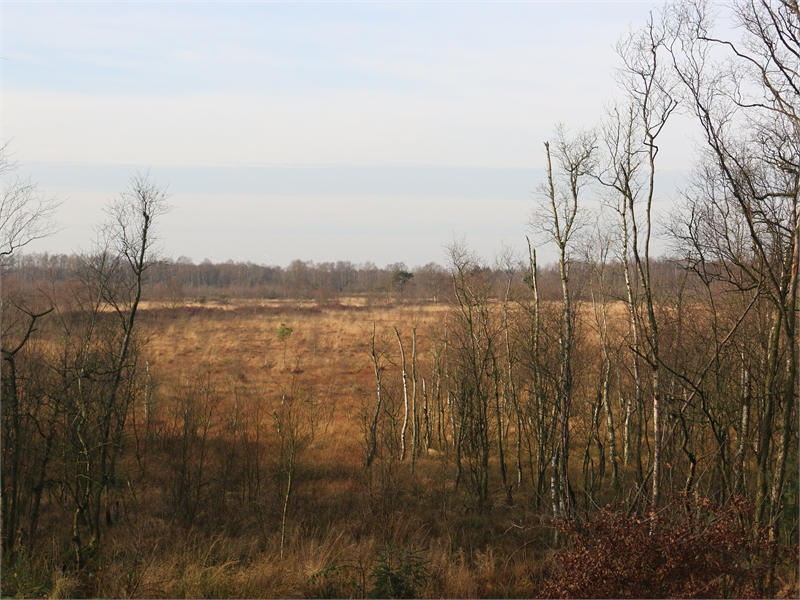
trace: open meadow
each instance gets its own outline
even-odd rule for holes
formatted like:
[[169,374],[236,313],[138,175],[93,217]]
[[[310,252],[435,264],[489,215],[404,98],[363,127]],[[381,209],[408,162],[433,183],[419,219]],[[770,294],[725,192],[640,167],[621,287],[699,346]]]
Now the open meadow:
[[800,5],[798,0],[668,0],[657,7],[638,2],[487,2],[0,2],[8,26],[2,31],[7,133],[19,144],[0,139],[0,590],[3,598],[800,598],[800,201]]
[[[414,472],[395,455],[402,410],[402,385],[396,326],[409,346],[416,327],[419,361],[428,360],[432,339],[452,316],[449,304],[368,305],[359,298],[319,306],[312,301],[228,301],[165,307],[161,301],[144,302],[140,309],[141,357],[145,364],[142,395],[130,405],[126,437],[112,485],[103,493],[103,549],[76,572],[70,550],[71,523],[59,511],[69,500],[51,489],[43,496],[37,545],[41,553],[5,572],[3,593],[60,597],[351,597],[404,595],[463,597],[530,596],[536,592],[546,570],[552,529],[525,491],[514,494],[493,480],[491,507],[480,513],[454,488],[452,447],[434,432],[417,452]],[[376,408],[376,378],[370,350],[374,326],[382,362],[385,430],[373,465],[365,469],[368,422]],[[416,374],[415,387],[432,381],[427,365]],[[381,579],[383,566],[398,580]],[[288,472],[294,479],[287,497]]]
[[[32,478],[43,463],[48,474],[24,501],[2,586],[5,595],[64,597],[504,597],[570,595],[570,589],[589,589],[598,573],[611,572],[637,595],[696,590],[697,578],[716,591],[758,596],[764,587],[764,565],[777,544],[755,542],[741,525],[752,522],[752,505],[741,498],[721,505],[724,482],[705,466],[698,474],[691,463],[680,464],[687,445],[675,420],[667,442],[666,499],[655,522],[647,519],[646,470],[652,460],[647,441],[626,429],[625,376],[602,392],[610,337],[625,338],[625,303],[576,301],[575,398],[569,425],[573,452],[566,492],[558,489],[551,465],[557,446],[557,392],[559,343],[547,323],[559,315],[559,302],[544,302],[533,312],[524,285],[511,294],[461,301],[400,301],[390,296],[340,296],[322,301],[231,298],[142,301],[138,309],[138,334],[126,391],[126,421],[116,423],[114,463],[98,496],[89,497],[85,510],[72,508],[82,475],[80,440],[65,440],[59,452],[47,454],[47,423],[58,436],[60,418],[71,410],[42,402],[31,409],[46,444],[20,460]],[[56,322],[44,322],[29,346],[53,364],[70,349]],[[797,582],[791,546],[782,545],[773,570],[777,596],[791,594]],[[540,359],[531,363],[531,317],[539,314]],[[676,564],[653,580],[641,579],[641,569],[668,561]],[[80,535],[92,532],[91,514],[97,514],[99,537],[88,541]],[[558,494],[564,492],[569,517],[559,521]],[[621,575],[629,562],[641,564],[626,584]],[[468,335],[473,313],[481,315],[481,330]],[[61,308],[61,326],[80,318]],[[114,317],[107,304],[98,312],[100,322]],[[692,443],[714,445],[707,431]],[[617,566],[608,563],[609,552],[619,554]],[[478,357],[469,339],[485,349]]]

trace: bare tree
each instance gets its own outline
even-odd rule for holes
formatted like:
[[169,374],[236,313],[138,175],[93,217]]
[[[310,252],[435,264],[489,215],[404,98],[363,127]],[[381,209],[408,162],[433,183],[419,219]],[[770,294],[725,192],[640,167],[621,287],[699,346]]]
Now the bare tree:
[[50,236],[58,230],[54,215],[60,203],[56,198],[47,198],[30,178],[20,179],[16,174],[17,165],[8,158],[9,142],[0,147],[0,180],[2,180],[2,196],[0,196],[0,266],[13,253],[35,240]]
[[[655,197],[656,167],[660,136],[679,103],[677,85],[670,72],[669,47],[671,38],[667,27],[651,13],[645,26],[623,38],[616,49],[622,63],[614,75],[625,95],[625,104],[614,108],[604,129],[604,140],[607,151],[607,159],[598,176],[599,181],[616,193],[612,202],[621,219],[622,264],[625,275],[633,341],[633,358],[637,405],[641,403],[643,392],[639,369],[639,354],[645,359],[650,368],[653,415],[653,437],[651,502],[658,505],[662,468],[662,445],[664,413],[658,321],[656,317],[651,268],[650,248],[653,235],[653,202]],[[625,458],[630,454],[630,404],[626,418]],[[641,298],[636,298],[629,272],[630,265],[635,270],[637,287],[641,289]],[[637,450],[637,470],[642,484],[640,457]],[[639,347],[642,341],[646,342],[646,348]]]
[[[742,0],[732,4],[732,15],[740,37],[732,40],[716,37],[710,4],[701,1],[676,3],[670,14],[677,42],[672,54],[674,68],[688,95],[688,103],[701,128],[706,145],[702,168],[708,184],[696,186],[691,199],[706,211],[705,223],[699,223],[687,212],[684,239],[692,239],[722,266],[727,280],[741,290],[754,289],[764,294],[772,305],[768,338],[761,362],[764,366],[759,402],[757,437],[756,527],[767,521],[776,536],[780,517],[793,429],[797,426],[792,416],[797,399],[797,303],[800,219],[798,215],[798,191],[800,187],[800,87],[797,76],[800,71],[800,12],[796,0]],[[776,428],[777,412],[781,415],[780,425]],[[773,440],[777,428],[780,439]]]
[[[35,307],[29,304],[30,299],[9,291],[8,285],[0,285],[2,292],[0,299],[0,313],[2,317],[2,329],[0,349],[2,356],[2,411],[3,421],[2,454],[4,461],[4,491],[1,498],[2,510],[2,548],[7,555],[13,554],[18,525],[19,509],[22,492],[21,458],[27,447],[22,422],[27,410],[21,406],[17,360],[37,329],[37,322],[55,310],[48,299],[45,306]],[[60,203],[56,198],[46,198],[30,178],[22,180],[16,174],[17,165],[9,160],[7,143],[0,147],[0,177],[2,187],[0,199],[0,270],[5,267],[10,258],[30,242],[52,235],[57,229],[54,214]],[[42,458],[38,479],[43,480],[52,447],[55,418],[52,411],[47,426],[39,426],[38,431],[46,430],[47,450]],[[33,489],[33,515],[29,534],[33,540],[38,515],[38,503],[42,490]],[[29,416],[38,423],[35,415]]]
[[569,419],[573,389],[572,357],[574,317],[569,282],[571,243],[581,224],[579,217],[579,198],[595,167],[596,136],[593,132],[583,131],[570,140],[563,126],[557,126],[555,138],[555,156],[559,170],[553,168],[550,142],[545,142],[547,169],[547,182],[539,190],[540,203],[531,216],[531,225],[536,231],[545,233],[558,249],[559,269],[562,291],[562,306],[560,342],[561,350],[561,365],[559,391],[560,437],[559,451],[553,456],[553,471],[557,479],[553,488],[554,510],[557,518],[564,518],[575,509],[571,500],[572,493],[568,476],[570,437]]
[[[23,380],[30,377],[30,373],[22,375],[18,368],[18,356],[23,352],[37,329],[37,322],[55,309],[52,305],[38,310],[33,310],[11,298],[4,297],[3,307],[2,356],[3,361],[2,390],[3,401],[2,408],[3,421],[2,436],[3,476],[4,482],[2,498],[2,548],[6,555],[13,555],[18,536],[19,508],[23,503],[24,471],[23,463],[23,456],[34,454],[33,441],[37,430],[50,443],[38,471],[41,480],[46,470],[55,429],[53,410],[47,424],[39,424],[41,404],[46,404],[46,400],[38,402],[23,390],[19,390]],[[34,505],[33,514],[38,513],[38,502],[42,492],[35,484],[32,491]],[[29,531],[32,537],[35,533],[37,517],[33,517]],[[26,427],[25,421],[37,422],[38,428]],[[28,478],[35,476],[31,471]]]
[[490,438],[489,400],[491,369],[498,332],[491,319],[489,284],[483,276],[483,265],[475,254],[469,250],[463,242],[454,242],[449,248],[453,288],[457,304],[454,314],[456,325],[452,328],[453,351],[450,357],[452,373],[451,380],[453,396],[452,417],[455,440],[456,486],[459,482],[462,474],[462,459],[466,462],[471,490],[476,500],[479,512],[485,509],[489,494]]
[[87,522],[90,533],[89,548],[94,552],[99,547],[101,534],[100,521],[103,491],[107,493],[115,478],[114,471],[122,440],[128,409],[136,391],[134,383],[137,366],[135,327],[147,271],[156,257],[157,243],[154,224],[168,209],[168,194],[145,173],[131,176],[128,188],[107,207],[108,221],[98,229],[97,250],[84,258],[83,285],[81,296],[74,299],[82,319],[76,320],[81,331],[75,331],[75,319],[64,313],[65,339],[80,339],[80,348],[75,348],[74,363],[65,365],[65,372],[74,370],[77,389],[72,399],[72,425],[70,432],[77,466],[73,490],[75,505],[73,534],[76,560],[80,566],[84,559],[80,531],[82,523]]
[[285,478],[285,488],[283,495],[280,530],[280,558],[283,559],[286,540],[286,530],[289,511],[292,495],[296,486],[297,473],[302,455],[311,441],[311,434],[308,422],[303,417],[303,409],[308,403],[313,402],[314,392],[313,386],[304,385],[297,374],[293,374],[290,387],[281,389],[281,402],[273,411],[273,416],[279,444],[278,466],[281,476]]

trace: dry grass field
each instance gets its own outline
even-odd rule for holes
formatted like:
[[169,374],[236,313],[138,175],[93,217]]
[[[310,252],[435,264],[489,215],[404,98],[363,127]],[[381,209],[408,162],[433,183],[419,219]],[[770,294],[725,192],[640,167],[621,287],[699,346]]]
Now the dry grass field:
[[[36,554],[17,547],[18,559],[3,575],[4,596],[217,598],[234,597],[532,597],[555,590],[546,583],[562,568],[549,498],[534,486],[534,448],[514,450],[518,427],[510,401],[502,400],[508,484],[502,483],[496,437],[491,438],[488,472],[488,501],[475,500],[477,466],[473,455],[465,454],[458,465],[454,439],[456,412],[442,403],[435,409],[435,382],[445,385],[442,357],[444,331],[456,328],[456,307],[445,303],[374,303],[357,296],[332,302],[229,299],[173,304],[147,300],[140,307],[137,380],[113,481],[101,499],[106,515],[100,548],[76,569],[70,543],[72,532],[66,486],[44,495]],[[592,304],[585,302],[576,307],[580,314],[582,399],[572,411],[573,479],[580,513],[589,521],[590,511],[619,500],[601,466],[608,460],[592,420],[595,390],[590,386],[601,364],[599,333]],[[405,349],[408,397],[416,401],[421,433],[430,417],[428,436],[411,447],[413,422],[406,433],[407,457],[400,447],[405,402],[397,328]],[[378,402],[372,337],[381,375],[382,404],[377,420],[375,460],[367,466],[370,427]],[[609,329],[624,336],[626,314],[623,304],[608,306]],[[785,566],[776,574],[779,593],[793,593],[796,572]],[[621,486],[630,488],[636,477],[633,463],[621,467]],[[682,509],[668,504],[680,525]],[[495,436],[499,426],[491,419],[489,436]],[[499,302],[491,301],[494,314],[503,313]],[[516,462],[526,460],[517,481]],[[631,538],[617,542],[624,546],[637,543]],[[543,310],[559,313],[556,304]]]
[[[359,298],[350,298],[336,304],[318,305],[314,302],[241,300],[227,303],[189,304],[176,310],[165,310],[156,303],[144,303],[142,323],[146,340],[146,354],[154,372],[160,373],[165,382],[174,381],[179,374],[187,375],[200,368],[210,373],[220,392],[219,412],[230,411],[234,387],[240,386],[272,398],[278,398],[293,386],[300,385],[311,390],[324,415],[326,428],[342,447],[337,458],[351,464],[363,463],[363,414],[375,401],[375,381],[370,344],[373,326],[378,333],[378,344],[386,351],[390,362],[399,362],[399,350],[393,329],[397,327],[410,351],[412,329],[416,326],[420,357],[427,355],[434,330],[442,326],[451,308],[444,304],[381,306],[368,306]],[[292,331],[281,341],[277,335],[282,326]]]
[[[454,493],[452,461],[431,447],[430,458],[418,457],[413,476],[408,463],[385,457],[365,470],[365,418],[374,411],[376,388],[370,345],[374,326],[377,346],[384,360],[384,395],[392,395],[392,418],[400,418],[400,368],[395,326],[401,333],[410,362],[412,328],[417,327],[420,378],[431,375],[423,370],[434,331],[443,327],[451,308],[443,304],[372,306],[352,298],[331,306],[291,301],[243,301],[192,303],[169,309],[156,302],[143,303],[140,324],[144,345],[140,349],[161,405],[150,413],[155,438],[180,431],[181,389],[200,379],[214,390],[213,414],[209,418],[204,482],[197,482],[201,504],[190,517],[176,517],[184,507],[166,492],[180,467],[157,440],[145,448],[146,433],[139,432],[138,450],[129,442],[120,468],[129,484],[116,486],[107,502],[122,505],[120,519],[107,527],[103,543],[105,560],[76,573],[60,564],[70,559],[63,551],[40,556],[38,563],[12,573],[21,595],[37,595],[41,589],[52,597],[366,597],[375,594],[376,568],[383,560],[395,570],[420,564],[424,574],[407,593],[429,597],[482,597],[531,596],[542,578],[543,564],[531,558],[541,555],[547,530],[524,501],[512,506],[498,481],[494,488],[496,508],[488,515],[474,514],[464,494]],[[299,426],[306,443],[299,458],[287,517],[285,549],[280,548],[281,508],[285,486],[276,416],[287,394],[313,394],[313,412],[303,412]],[[259,487],[260,498],[242,499],[240,482],[219,483],[234,471],[241,474],[248,450],[231,448],[231,416],[244,419],[251,432],[258,429],[264,451],[259,468],[266,480]],[[53,548],[64,548],[69,535],[67,523],[49,522]],[[133,405],[130,419],[143,429],[144,407]],[[34,573],[50,572],[50,581],[34,586]],[[198,447],[192,447],[185,469],[196,466]],[[229,449],[232,462],[227,467],[219,462]],[[279,341],[280,327],[291,328],[291,333]]]
[[[407,465],[387,460],[365,471],[365,417],[374,410],[376,388],[370,345],[374,326],[378,348],[386,357],[384,385],[399,394],[399,349],[393,328],[400,330],[410,362],[411,331],[416,326],[419,362],[428,357],[433,332],[442,328],[452,308],[444,304],[371,306],[358,299],[344,299],[340,304],[319,306],[312,302],[280,301],[239,301],[188,305],[168,311],[154,303],[143,307],[149,361],[168,388],[200,367],[211,376],[221,397],[215,409],[221,418],[233,411],[238,389],[247,389],[272,407],[286,394],[299,387],[313,391],[319,427],[305,453],[289,517],[287,550],[279,557],[277,523],[253,518],[232,536],[232,529],[217,529],[207,522],[182,537],[178,546],[165,538],[166,548],[139,576],[137,595],[164,595],[172,597],[218,597],[367,596],[374,582],[374,569],[385,547],[398,554],[408,551],[424,566],[426,575],[415,591],[415,595],[456,597],[531,596],[542,567],[530,558],[537,554],[531,541],[539,535],[528,520],[527,509],[507,505],[505,491],[496,489],[497,510],[487,519],[472,513],[441,471],[454,468],[430,449],[431,460],[419,458],[413,477]],[[268,445],[274,443],[275,429],[270,422],[265,433]],[[277,335],[282,326],[292,329],[282,342]],[[169,535],[166,528],[156,539]]]

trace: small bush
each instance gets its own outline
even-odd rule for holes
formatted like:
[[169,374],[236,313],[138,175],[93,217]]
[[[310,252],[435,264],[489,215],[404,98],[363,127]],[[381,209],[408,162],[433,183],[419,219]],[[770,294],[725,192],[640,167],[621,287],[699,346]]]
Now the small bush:
[[377,564],[371,574],[374,584],[370,592],[370,598],[416,598],[418,588],[424,584],[428,578],[426,563],[418,556],[418,552],[410,551],[400,548],[394,549],[387,545],[380,550]]
[[277,339],[279,342],[283,342],[289,338],[293,331],[293,328],[286,326],[285,323],[281,323],[280,327],[277,333]]
[[687,598],[764,597],[763,585],[772,547],[763,534],[758,542],[747,525],[753,506],[738,497],[722,508],[708,499],[695,497],[689,500],[677,498],[661,511],[643,516],[625,516],[622,512],[606,507],[597,520],[581,526],[571,521],[559,524],[559,528],[572,542],[558,557],[561,567],[540,591],[540,597],[562,598]]

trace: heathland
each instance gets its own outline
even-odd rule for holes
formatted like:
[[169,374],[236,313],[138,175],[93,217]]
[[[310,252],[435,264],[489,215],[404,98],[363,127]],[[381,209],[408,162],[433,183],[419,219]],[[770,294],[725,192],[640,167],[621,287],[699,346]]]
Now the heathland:
[[[656,512],[648,498],[652,459],[649,406],[637,399],[626,302],[592,299],[590,268],[575,266],[575,377],[569,426],[571,458],[566,488],[560,490],[551,465],[559,451],[559,303],[556,270],[537,269],[538,304],[528,272],[472,268],[462,280],[431,264],[413,277],[398,276],[398,265],[378,270],[372,292],[346,295],[328,286],[330,268],[304,265],[320,287],[297,288],[294,273],[274,279],[273,295],[296,293],[294,298],[257,299],[266,289],[240,282],[253,265],[163,265],[155,270],[137,309],[137,339],[115,414],[110,415],[110,467],[97,496],[76,494],[99,461],[85,440],[97,440],[111,378],[99,365],[121,339],[113,331],[116,309],[105,300],[87,314],[79,292],[81,263],[76,257],[29,256],[4,276],[7,297],[55,305],[58,318],[38,317],[24,351],[14,358],[20,387],[38,385],[20,395],[26,415],[16,438],[26,445],[15,466],[19,480],[17,531],[6,550],[4,594],[103,597],[526,597],[538,595],[585,595],[605,574],[612,595],[763,595],[770,568],[774,593],[790,593],[797,581],[792,540],[797,530],[796,495],[785,494],[781,540],[758,526],[751,497],[756,455],[751,447],[739,461],[742,359],[730,354],[737,377],[724,376],[726,390],[695,402],[678,397],[666,419],[664,497]],[[686,322],[676,356],[699,344],[705,353],[708,310],[690,297],[685,280],[682,305],[659,295],[660,313]],[[678,289],[684,274],[666,261],[656,268],[662,289]],[[724,451],[709,424],[708,413],[732,432]],[[213,269],[235,273],[211,285],[196,273]],[[56,388],[70,384],[70,356],[77,360],[73,392],[58,398]],[[88,336],[95,336],[101,346],[83,363]],[[19,314],[17,335],[38,311]],[[81,407],[93,413],[77,430]],[[52,262],[72,266],[53,276]],[[351,279],[364,274],[352,265]]]
[[[31,182],[9,177],[0,204],[0,273],[2,277],[2,595],[28,597],[798,597],[798,292],[800,272],[800,23],[797,0],[735,1],[729,6],[682,0],[671,3],[618,43],[620,96],[597,127],[573,131],[561,124],[543,148],[546,179],[532,195],[527,253],[502,252],[491,264],[458,239],[448,246],[445,267],[295,261],[286,267],[164,258],[158,224],[169,207],[168,189],[141,173],[108,206],[89,251],[72,256],[24,253],[27,244],[53,233],[57,200],[48,200]],[[657,212],[661,135],[680,111],[693,118],[700,140],[692,176],[665,212]],[[719,7],[733,27],[731,40],[713,37],[713,19]],[[541,265],[536,252],[546,244],[557,251],[553,264]],[[669,257],[650,254],[659,235],[670,249]],[[0,175],[14,170],[0,148]]]

